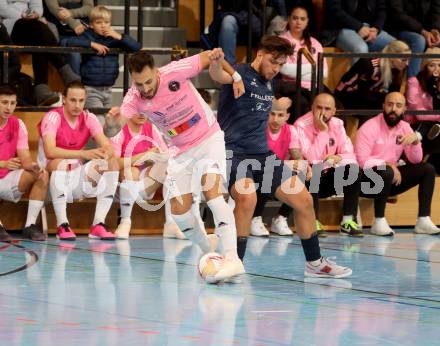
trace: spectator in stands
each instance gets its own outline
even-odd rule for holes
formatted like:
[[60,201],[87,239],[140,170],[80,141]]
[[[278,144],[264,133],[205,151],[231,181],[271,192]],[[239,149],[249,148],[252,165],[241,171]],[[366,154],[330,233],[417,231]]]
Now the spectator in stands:
[[112,12],[104,6],[100,5],[93,8],[90,13],[90,28],[79,36],[66,39],[66,45],[71,46],[76,46],[95,49],[98,53],[83,55],[81,66],[81,73],[82,81],[86,88],[88,94],[85,108],[96,108],[103,107],[107,108],[111,106],[112,88],[119,74],[119,58],[118,54],[107,54],[110,48],[121,48],[131,52],[137,51],[141,48],[141,44],[129,36],[116,32],[111,26]]
[[[248,0],[237,0],[233,1],[227,0],[219,0],[219,12],[216,18],[215,17],[209,28],[209,35],[213,46],[218,46],[222,48],[225,54],[225,59],[231,64],[236,64],[236,59],[235,52],[237,44],[237,40],[246,43],[248,22]],[[254,0],[252,2],[252,17],[251,26],[253,35],[258,39],[261,35],[262,18],[263,8],[260,2],[262,1]]]
[[[440,234],[440,229],[435,226],[430,218],[432,197],[435,183],[435,170],[431,164],[422,162],[423,155],[422,146],[418,137],[407,122],[402,120],[406,110],[405,97],[400,92],[391,92],[386,96],[383,108],[383,112],[363,124],[357,132],[355,144],[355,151],[358,161],[364,172],[364,181],[369,183],[362,186],[362,194],[368,198],[374,198],[374,208],[375,218],[369,233],[382,236],[391,236],[395,233],[389,226],[385,217],[385,208],[388,197],[400,194],[418,185],[418,194],[419,204],[418,217],[414,232],[425,234]],[[408,163],[401,164],[401,157],[404,152]],[[366,191],[365,185],[370,190]]]
[[[292,103],[291,99],[287,97],[272,100],[272,108],[269,114],[268,124],[266,133],[268,146],[271,151],[276,154],[278,159],[282,160],[292,168],[297,171],[301,171],[301,167],[305,171],[307,180],[311,177],[311,171],[309,166],[304,161],[300,162],[302,156],[297,144],[297,132],[293,125],[288,124],[289,115],[288,110]],[[252,220],[250,232],[252,236],[261,236],[265,237],[269,236],[269,232],[263,223],[262,216],[265,204],[268,199],[267,195],[257,192],[257,204],[255,208]],[[278,211],[277,216],[272,219],[271,230],[272,232],[282,236],[293,234],[287,223],[287,219],[293,210],[287,204],[283,204]]]
[[[10,52],[8,58],[8,83],[12,84],[11,83],[17,79],[21,69],[21,65],[18,56],[14,53]],[[0,22],[0,45],[11,45],[13,44],[10,38],[7,30],[5,26]],[[3,51],[0,54],[0,66],[3,67]],[[3,68],[0,68],[0,81],[3,81]]]
[[131,214],[135,202],[141,202],[150,200],[154,197],[156,190],[162,187],[166,176],[167,163],[169,155],[167,146],[163,140],[160,133],[143,115],[139,114],[129,119],[118,134],[111,139],[116,158],[118,159],[120,170],[120,180],[119,193],[121,216],[121,220],[114,235],[119,239],[128,239],[131,228]]
[[322,230],[322,225],[319,221],[319,198],[323,198],[344,194],[343,211],[343,218],[340,225],[340,233],[351,236],[362,236],[363,234],[355,219],[358,209],[358,201],[360,192],[362,172],[359,168],[350,138],[346,134],[342,120],[334,116],[336,109],[334,96],[326,93],[321,93],[313,100],[312,111],[299,118],[294,125],[298,133],[297,144],[303,156],[313,168],[313,175],[311,180],[308,184],[309,191],[312,195],[316,218],[316,230]]
[[381,51],[384,47],[396,39],[383,30],[386,16],[386,0],[360,0],[356,1],[350,0],[328,0],[326,3],[326,29],[323,34],[327,44],[333,42],[336,38],[336,46],[343,50],[358,53],[366,53],[370,51]]
[[[386,28],[396,37],[408,43],[413,53],[419,53],[424,52],[426,48],[431,48],[440,45],[440,0],[387,0],[387,9],[388,15],[387,17]],[[408,78],[412,77],[417,75],[420,69],[421,59],[412,59],[409,65],[408,72]]]
[[[408,106],[408,110],[440,110],[440,58],[428,58],[423,60],[422,64],[422,68],[418,75],[409,79],[406,94]],[[429,161],[434,164],[437,172],[440,172],[440,165],[438,161],[440,154],[440,114],[430,115],[424,114],[416,115],[405,115],[405,120],[410,123],[413,129],[423,138],[422,141],[423,152],[430,155]],[[428,48],[426,54],[440,54],[440,48]]]
[[[359,60],[344,74],[335,91],[335,95],[342,103],[345,108],[352,109],[381,109],[386,93],[392,91],[396,91],[403,92],[406,85],[406,73],[408,62],[408,58],[378,58],[370,59],[364,58]],[[387,45],[383,50],[384,53],[411,53],[409,46],[405,42],[396,40]]]
[[[95,216],[90,228],[89,239],[115,240],[115,236],[104,222],[112,205],[118,182],[119,174],[119,165],[117,160],[114,156],[114,150],[108,138],[104,135],[102,127],[95,115],[84,109],[86,98],[86,89],[80,82],[73,82],[66,86],[63,96],[63,106],[52,109],[45,114],[39,126],[39,130],[41,138],[38,155],[39,161],[50,173],[49,187],[57,225],[57,239],[70,241],[75,240],[76,236],[69,224],[67,216],[67,203],[85,198],[96,198]],[[90,138],[94,139],[98,146],[97,149],[84,150],[84,147]]]
[[[291,85],[285,85],[284,88],[287,93],[292,93],[288,96],[294,97],[296,88],[297,58],[299,49],[306,49],[317,63],[318,59],[318,54],[323,52],[322,46],[316,38],[311,37],[309,29],[309,16],[306,8],[302,6],[298,6],[293,8],[288,20],[286,31],[279,35],[288,40],[294,48],[294,54],[288,57],[280,72],[282,76],[283,81]],[[309,61],[304,55],[301,61],[302,66],[301,77],[301,90],[302,100],[298,100],[301,104],[301,114],[296,114],[288,123],[293,123],[300,115],[309,111],[312,102],[311,95],[312,66]],[[327,75],[327,65],[324,60],[324,79]]]
[[[0,19],[6,27],[14,44],[33,46],[59,46],[59,45],[54,35],[47,25],[47,21],[42,17],[43,9],[41,0],[28,0],[18,1],[0,0]],[[59,101],[59,95],[49,90],[48,85],[48,64],[49,62],[57,69],[65,84],[81,79],[74,73],[66,62],[64,55],[60,54],[38,53],[32,53],[32,62],[36,87],[34,91],[37,105],[49,105]]]
[[[40,227],[36,225],[36,221],[44,204],[47,194],[49,177],[47,172],[32,160],[28,144],[28,133],[25,125],[22,120],[13,115],[17,102],[17,95],[15,90],[6,84],[0,84],[0,91],[0,200],[7,200],[15,203],[19,201],[24,194],[29,194],[29,198],[27,218],[23,230],[23,236],[32,240],[44,241],[46,237],[43,233]],[[12,239],[0,222],[0,241],[11,241]],[[2,207],[2,213],[6,213],[4,205]]]
[[[59,41],[62,46],[66,46],[66,37],[81,35],[88,27],[88,19],[90,12],[94,5],[94,0],[44,0],[44,13],[47,20],[56,26],[59,37]],[[71,53],[67,55],[68,62],[74,72],[80,75],[80,69],[81,57],[80,53]]]

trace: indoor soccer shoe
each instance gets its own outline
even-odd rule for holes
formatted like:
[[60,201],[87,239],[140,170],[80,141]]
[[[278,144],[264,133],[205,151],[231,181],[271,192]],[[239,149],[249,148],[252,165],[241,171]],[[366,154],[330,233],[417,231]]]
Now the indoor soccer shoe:
[[90,232],[88,237],[92,239],[111,240],[115,240],[115,235],[111,232],[109,231],[107,226],[106,225],[102,223],[98,223],[98,224],[91,226]]
[[206,276],[205,281],[212,284],[219,283],[228,280],[228,282],[232,282],[237,279],[235,278],[245,273],[245,269],[241,260],[237,258],[238,259],[225,259],[220,268],[215,275],[211,276]]
[[46,240],[46,236],[43,232],[41,228],[34,224],[32,224],[29,226],[24,228],[22,232],[23,232],[23,236],[34,241],[44,241]]
[[440,234],[440,230],[432,221],[430,217],[422,217],[424,218],[419,218],[415,226],[414,231],[415,233],[420,234],[424,234],[435,235]]
[[363,237],[363,233],[359,225],[354,220],[350,220],[340,224],[340,233],[346,235],[354,237]]
[[336,263],[325,257],[321,257],[318,264],[314,266],[311,262],[307,262],[305,270],[304,275],[308,277],[336,278],[343,278],[351,275],[352,271],[350,268],[337,265]]
[[292,235],[293,233],[291,229],[289,227],[287,223],[287,218],[283,216],[280,215],[272,219],[271,232],[275,233],[281,236],[285,236]]
[[115,235],[117,239],[128,239],[131,228],[131,222],[129,222],[122,220],[118,226],[115,232]]
[[70,227],[68,223],[64,223],[57,227],[57,233],[56,237],[60,240],[69,241],[73,241],[76,239],[76,235],[75,234]]
[[269,237],[269,232],[265,226],[264,224],[261,216],[257,216],[257,217],[252,218],[250,233],[252,236],[265,237]]
[[322,223],[318,220],[315,220],[316,230],[318,237],[325,238],[327,237],[327,233],[326,232],[323,228],[323,227]]

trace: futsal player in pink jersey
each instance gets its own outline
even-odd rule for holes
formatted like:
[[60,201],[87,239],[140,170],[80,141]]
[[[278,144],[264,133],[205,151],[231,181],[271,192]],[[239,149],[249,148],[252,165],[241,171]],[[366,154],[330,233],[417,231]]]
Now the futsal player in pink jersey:
[[121,213],[121,220],[115,233],[117,239],[128,239],[131,227],[131,214],[134,203],[137,202],[142,206],[142,202],[151,199],[164,182],[166,175],[167,164],[169,155],[167,146],[163,140],[162,136],[154,126],[142,115],[135,115],[127,121],[119,133],[110,139],[120,166],[120,181],[119,194]]
[[[76,236],[69,224],[67,216],[67,202],[84,198],[97,198],[94,220],[90,229],[89,238],[95,239],[114,240],[115,236],[108,228],[105,223],[106,216],[111,207],[118,182],[119,172],[119,166],[109,139],[104,135],[103,130],[96,116],[84,109],[86,98],[86,90],[80,82],[72,82],[66,86],[63,97],[63,106],[49,111],[43,118],[40,124],[40,133],[42,138],[39,149],[39,160],[50,173],[50,179],[49,188],[57,222],[57,237],[61,240],[75,240]],[[94,139],[99,148],[87,150],[83,149],[90,138]]]
[[[28,144],[28,133],[25,125],[22,120],[13,115],[17,102],[17,95],[15,90],[7,84],[0,84],[0,200],[5,200],[17,203],[24,194],[29,194],[29,200],[27,217],[25,225],[23,229],[23,236],[32,240],[42,241],[47,240],[40,227],[36,225],[36,220],[45,202],[48,186],[48,182],[49,178],[48,173],[32,160]],[[11,236],[7,233],[5,227],[0,223],[0,241],[12,241]]]
[[[240,76],[225,62],[222,50],[217,48],[169,64],[159,68],[155,67],[153,57],[145,52],[134,53],[129,59],[129,67],[133,84],[124,99],[121,109],[123,116],[130,118],[140,113],[147,117],[165,136],[175,151],[168,164],[168,174],[165,186],[167,190],[165,198],[171,198],[171,210],[172,218],[183,232],[187,238],[198,244],[204,252],[213,251],[219,241],[219,250],[226,257],[218,273],[207,277],[207,281],[212,283],[227,280],[238,282],[237,277],[245,272],[243,265],[237,254],[236,231],[234,216],[232,211],[224,199],[221,188],[226,179],[226,154],[223,134],[210,107],[206,104],[189,79],[196,76],[208,66],[211,77],[218,81],[231,81],[231,74],[235,80],[234,87],[235,95],[240,96],[244,91]],[[198,204],[194,202],[201,191],[204,195],[208,206],[213,213],[215,225],[215,237],[208,237],[196,216]]]

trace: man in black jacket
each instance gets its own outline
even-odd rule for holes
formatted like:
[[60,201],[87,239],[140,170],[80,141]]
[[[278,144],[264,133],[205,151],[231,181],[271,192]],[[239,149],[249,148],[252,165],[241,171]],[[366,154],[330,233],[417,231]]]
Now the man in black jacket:
[[[388,20],[386,24],[387,29],[398,38],[408,43],[413,53],[424,52],[426,48],[431,48],[440,45],[440,0],[387,0],[387,4]],[[411,59],[408,69],[408,77],[416,76],[420,69],[421,59]]]
[[350,51],[360,53],[365,53],[371,51],[380,51],[389,43],[396,39],[382,29],[385,23],[386,11],[386,7],[385,0],[327,0],[326,6],[327,18],[327,31],[323,34],[329,38],[336,38],[336,46],[346,51]]

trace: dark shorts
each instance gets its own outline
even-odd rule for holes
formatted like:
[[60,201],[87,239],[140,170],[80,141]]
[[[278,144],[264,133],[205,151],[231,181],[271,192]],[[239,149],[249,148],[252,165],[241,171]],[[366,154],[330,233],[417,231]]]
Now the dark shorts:
[[291,177],[296,175],[281,159],[280,161],[272,151],[264,154],[251,154],[233,153],[232,159],[230,156],[231,151],[227,151],[227,165],[228,189],[229,193],[235,182],[245,178],[250,178],[257,184],[256,189],[258,193],[271,197],[275,197],[275,193],[277,189],[283,182]]

